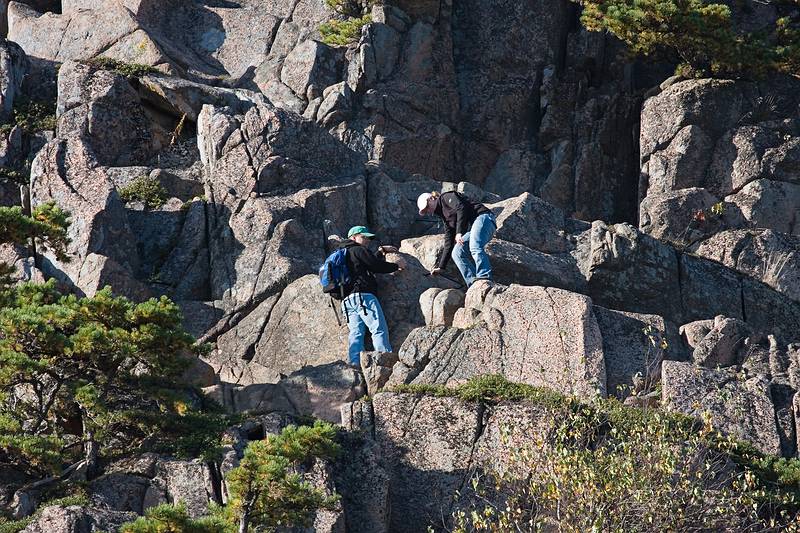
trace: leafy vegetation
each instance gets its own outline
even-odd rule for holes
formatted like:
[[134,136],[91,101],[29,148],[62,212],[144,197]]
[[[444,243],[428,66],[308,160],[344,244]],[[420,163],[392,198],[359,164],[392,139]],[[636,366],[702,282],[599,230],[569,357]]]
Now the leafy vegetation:
[[59,472],[65,459],[83,460],[90,478],[94,475],[102,453],[118,450],[132,451],[154,437],[164,426],[152,423],[153,413],[173,416],[188,412],[188,404],[168,391],[186,367],[193,347],[193,338],[182,330],[179,307],[165,297],[135,304],[122,297],[114,297],[108,287],[87,298],[60,294],[52,280],[44,284],[22,284],[8,290],[6,307],[0,309],[0,453],[4,459],[33,474]]
[[533,386],[511,383],[499,376],[481,376],[453,389],[440,386],[401,386],[394,391],[451,396],[490,404],[505,401],[527,401],[542,407],[555,425],[551,432],[534,431],[521,435],[525,428],[502,428],[501,439],[508,454],[505,461],[473,476],[471,493],[459,495],[462,504],[452,517],[455,531],[535,531],[549,529],[564,531],[667,531],[700,530],[753,531],[791,524],[800,528],[800,460],[766,456],[749,445],[719,434],[707,420],[700,421],[674,413],[626,407],[614,399],[598,400],[590,405]]
[[127,78],[132,79],[141,77],[147,74],[158,73],[158,69],[148,65],[133,63],[128,63],[105,57],[97,57],[86,61],[86,63],[97,68],[114,72]]
[[371,22],[371,15],[368,14],[361,17],[355,18],[349,18],[345,20],[333,19],[320,25],[319,29],[323,42],[332,46],[344,46],[358,41],[360,37],[363,26]]
[[168,504],[164,504],[147,509],[144,517],[140,517],[136,521],[124,524],[119,533],[227,533],[232,531],[230,525],[222,519],[216,516],[203,517],[198,519],[192,519],[188,514],[183,504],[174,505]]
[[32,515],[18,520],[7,520],[0,517],[0,533],[17,533],[21,531],[40,516],[45,508],[52,506],[62,506],[66,507],[75,505],[80,506],[84,506],[89,504],[89,499],[85,492],[81,491],[73,495],[50,499],[41,504]]
[[225,511],[230,518],[238,522],[240,532],[247,532],[251,524],[271,529],[281,526],[308,526],[315,511],[320,508],[333,509],[338,500],[338,495],[330,496],[306,480],[299,470],[302,465],[307,465],[315,458],[329,459],[338,455],[340,449],[334,440],[335,428],[329,424],[317,421],[313,426],[288,426],[280,434],[271,436],[264,440],[250,443],[239,466],[228,474],[227,479],[231,500]]
[[126,202],[135,201],[141,201],[148,209],[156,209],[162,206],[166,202],[168,194],[166,190],[156,178],[145,176],[140,176],[119,190],[119,194],[121,199]]
[[288,426],[279,435],[271,435],[264,440],[251,442],[246,449],[240,465],[228,474],[227,479],[230,501],[226,507],[212,507],[210,516],[191,521],[183,507],[163,505],[148,511],[146,516],[123,526],[122,533],[217,533],[259,531],[275,531],[278,527],[309,526],[317,509],[332,509],[338,503],[338,496],[329,494],[311,484],[304,473],[315,459],[330,459],[339,454],[340,448],[335,441],[336,429],[329,424],[318,421],[310,426]]
[[771,32],[750,33],[738,31],[733,20],[730,7],[722,3],[714,3],[704,0],[572,0],[583,6],[582,23],[588,30],[610,32],[626,43],[634,53],[652,57],[661,57],[682,63],[679,69],[684,75],[711,75],[721,77],[760,77],[772,72],[800,74],[800,17],[796,13],[780,18]]
[[0,133],[7,134],[16,126],[19,126],[25,133],[32,134],[43,131],[55,130],[57,122],[56,113],[56,101],[34,100],[22,97],[15,100],[10,118],[0,126]]

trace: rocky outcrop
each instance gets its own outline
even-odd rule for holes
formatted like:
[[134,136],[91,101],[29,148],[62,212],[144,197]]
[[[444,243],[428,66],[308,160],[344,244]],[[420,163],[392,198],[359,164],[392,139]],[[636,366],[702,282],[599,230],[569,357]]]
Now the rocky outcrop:
[[134,513],[111,511],[100,508],[85,508],[78,506],[63,507],[59,506],[52,506],[44,509],[39,517],[21,531],[25,533],[93,533],[103,531],[115,531],[123,524],[137,518]]

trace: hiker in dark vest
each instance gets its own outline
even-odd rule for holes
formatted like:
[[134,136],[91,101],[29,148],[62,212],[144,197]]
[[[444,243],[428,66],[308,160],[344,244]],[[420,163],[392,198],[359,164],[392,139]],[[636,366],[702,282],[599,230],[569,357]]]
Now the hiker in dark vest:
[[371,233],[363,226],[355,226],[348,231],[348,239],[341,242],[338,247],[347,249],[346,261],[351,280],[344,288],[344,298],[341,304],[342,311],[347,321],[349,329],[349,348],[348,352],[350,364],[360,368],[360,354],[364,347],[365,330],[368,328],[371,334],[374,350],[380,352],[391,352],[387,323],[381,306],[376,296],[377,290],[376,273],[388,274],[404,267],[404,262],[395,263],[384,261],[382,257],[385,252],[396,251],[393,247],[379,247],[377,254],[368,249],[370,241],[375,235]]
[[434,275],[441,273],[447,265],[451,256],[469,288],[477,279],[492,280],[492,270],[489,258],[484,249],[496,230],[496,223],[494,214],[482,204],[473,202],[466,196],[454,191],[442,193],[423,193],[416,199],[420,215],[437,215],[444,221],[446,229],[446,245],[444,251],[437,264],[430,273]]

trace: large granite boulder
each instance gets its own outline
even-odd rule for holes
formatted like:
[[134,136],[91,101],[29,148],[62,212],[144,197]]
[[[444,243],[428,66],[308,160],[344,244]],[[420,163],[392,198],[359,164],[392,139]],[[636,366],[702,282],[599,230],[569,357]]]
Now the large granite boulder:
[[733,370],[713,370],[697,367],[687,363],[672,361],[664,361],[662,368],[662,396],[664,404],[670,408],[688,415],[697,416],[708,415],[714,427],[725,433],[749,442],[764,453],[776,455],[781,454],[781,445],[775,419],[775,410],[771,399],[767,380],[762,376],[745,378]]
[[391,380],[418,383],[456,384],[478,375],[493,373],[501,374],[513,381],[550,387],[561,392],[587,398],[606,394],[606,372],[600,331],[593,313],[591,300],[585,296],[558,289],[524,286],[490,287],[480,282],[473,285],[467,293],[465,307],[456,312],[453,324],[457,330],[431,327],[414,330],[399,352],[400,361]]
[[763,230],[729,230],[720,232],[696,245],[693,252],[698,255],[718,262],[761,281],[779,292],[796,301],[800,301],[800,239],[794,236],[778,233],[768,229]]
[[100,508],[83,508],[79,506],[52,506],[44,509],[40,515],[30,524],[21,531],[25,533],[98,533],[102,531],[114,531],[121,527],[124,523],[135,520],[137,515],[130,512],[111,511]]

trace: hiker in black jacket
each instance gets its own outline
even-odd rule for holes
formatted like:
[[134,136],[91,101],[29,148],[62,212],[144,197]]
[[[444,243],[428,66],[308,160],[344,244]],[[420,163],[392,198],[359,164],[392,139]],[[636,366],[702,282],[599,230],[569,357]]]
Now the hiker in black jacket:
[[436,266],[431,271],[432,276],[438,274],[444,270],[451,256],[469,288],[478,279],[492,280],[492,271],[490,261],[484,249],[496,230],[496,223],[494,214],[482,204],[473,202],[465,196],[454,191],[442,193],[423,193],[418,197],[417,204],[420,215],[437,215],[444,221],[446,229],[446,244],[445,249]]
[[346,262],[351,281],[344,289],[345,298],[341,301],[342,311],[347,320],[349,329],[349,361],[352,366],[360,367],[360,354],[364,347],[365,329],[369,329],[375,351],[382,352],[391,352],[387,323],[381,306],[376,296],[377,286],[376,273],[388,274],[404,267],[402,260],[399,264],[385,261],[380,257],[386,251],[396,250],[391,247],[380,247],[377,255],[368,249],[369,242],[375,235],[371,233],[363,226],[355,226],[348,231],[348,239],[341,242],[339,246],[347,249]]

